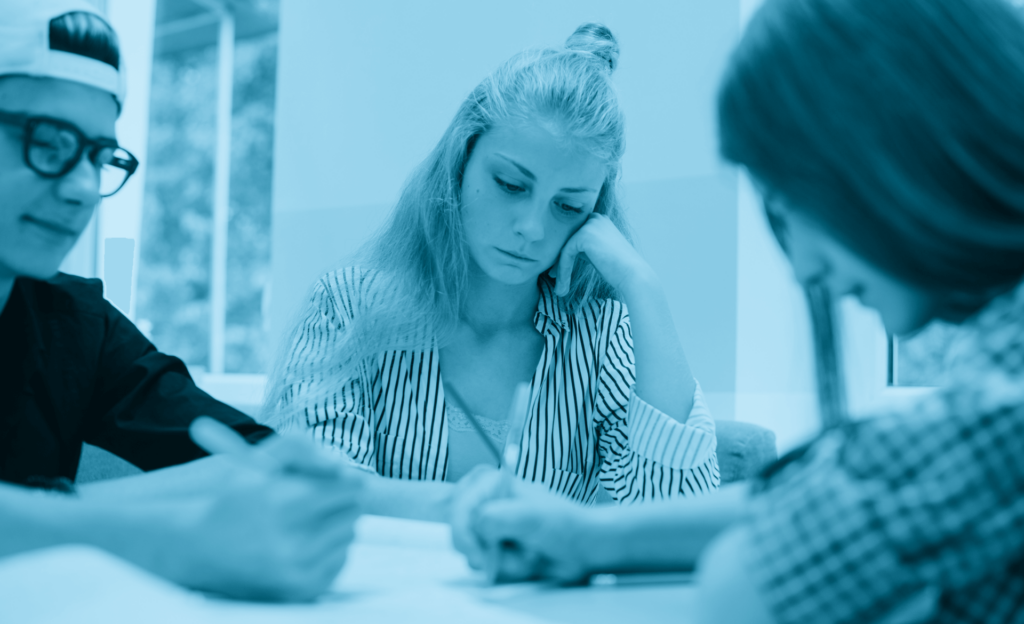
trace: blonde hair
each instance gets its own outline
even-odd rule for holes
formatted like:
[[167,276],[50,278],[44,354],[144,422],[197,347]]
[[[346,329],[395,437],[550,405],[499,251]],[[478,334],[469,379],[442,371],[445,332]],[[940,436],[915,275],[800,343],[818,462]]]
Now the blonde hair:
[[[608,217],[628,239],[630,235],[617,189],[624,144],[624,120],[610,76],[618,64],[619,47],[612,33],[601,24],[583,24],[567,39],[565,48],[529,50],[516,54],[481,82],[465,99],[436,147],[410,177],[387,223],[357,254],[361,268],[375,274],[374,301],[361,301],[330,361],[320,363],[335,388],[356,376],[360,363],[386,352],[430,348],[429,342],[442,345],[458,323],[469,268],[460,215],[462,175],[476,140],[495,126],[541,119],[560,131],[560,137],[584,148],[607,164],[607,174],[594,211]],[[581,259],[575,264],[566,303],[572,311],[593,298],[614,298],[616,294],[589,262]],[[279,411],[291,379],[301,371],[277,371],[268,397],[268,407]],[[539,280],[549,280],[545,271]],[[306,369],[304,375],[316,374]]]

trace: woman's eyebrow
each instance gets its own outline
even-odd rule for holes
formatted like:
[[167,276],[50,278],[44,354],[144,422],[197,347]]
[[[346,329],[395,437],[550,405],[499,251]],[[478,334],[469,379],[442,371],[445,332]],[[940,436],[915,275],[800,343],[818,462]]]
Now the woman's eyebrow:
[[[529,170],[511,158],[503,154],[496,153],[497,156],[505,160],[514,166],[527,178],[532,181],[536,181],[536,176]],[[574,187],[572,188],[564,188],[560,189],[560,192],[569,193],[578,193],[597,192],[596,189],[585,187]]]
[[529,170],[514,160],[502,154],[498,153],[497,156],[505,160],[515,166],[526,177],[532,181],[536,181],[535,175]]

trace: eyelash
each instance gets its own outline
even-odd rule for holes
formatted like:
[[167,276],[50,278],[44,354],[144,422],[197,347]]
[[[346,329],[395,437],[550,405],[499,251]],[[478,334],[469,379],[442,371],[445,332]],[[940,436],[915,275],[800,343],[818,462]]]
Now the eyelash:
[[[509,183],[496,176],[495,175],[494,180],[504,192],[511,194],[517,194],[526,190],[523,188]],[[558,205],[563,212],[573,214],[581,214],[584,209],[560,203]]]
[[495,175],[494,179],[499,186],[503,188],[506,192],[511,193],[516,193],[524,191],[526,189],[509,183],[496,176]]

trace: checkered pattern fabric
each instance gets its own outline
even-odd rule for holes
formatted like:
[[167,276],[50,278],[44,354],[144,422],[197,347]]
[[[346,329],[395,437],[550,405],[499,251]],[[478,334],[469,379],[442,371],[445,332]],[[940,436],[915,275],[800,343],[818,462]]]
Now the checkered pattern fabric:
[[748,562],[778,622],[859,623],[889,620],[917,596],[932,596],[929,622],[1024,622],[1024,285],[996,300],[963,326],[943,390],[914,404],[912,409],[882,414],[825,434],[796,459],[767,479],[753,500],[754,512],[750,528],[754,544]]

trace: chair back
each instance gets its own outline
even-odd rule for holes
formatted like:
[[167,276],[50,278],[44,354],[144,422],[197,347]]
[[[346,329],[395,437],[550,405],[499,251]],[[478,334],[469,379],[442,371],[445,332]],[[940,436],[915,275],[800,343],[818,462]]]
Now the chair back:
[[749,479],[755,476],[767,465],[777,459],[776,438],[772,431],[754,424],[732,420],[716,420],[717,456],[722,484]]

